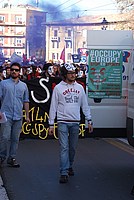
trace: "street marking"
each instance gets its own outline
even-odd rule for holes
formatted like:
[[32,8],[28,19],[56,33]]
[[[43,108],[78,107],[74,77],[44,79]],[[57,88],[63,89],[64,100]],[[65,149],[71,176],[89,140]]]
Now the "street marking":
[[127,143],[122,143],[122,142],[118,140],[119,141],[110,138],[107,138],[103,139],[103,140],[121,149],[126,152],[131,153],[129,154],[134,155],[134,148],[129,145],[125,144]]

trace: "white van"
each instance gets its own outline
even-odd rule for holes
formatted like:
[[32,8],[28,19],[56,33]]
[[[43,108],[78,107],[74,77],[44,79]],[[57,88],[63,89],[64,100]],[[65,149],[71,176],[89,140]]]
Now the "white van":
[[[120,98],[113,97],[111,98],[98,98],[90,98],[90,94],[88,99],[91,110],[94,126],[95,129],[94,132],[95,135],[105,137],[103,136],[110,137],[120,137],[126,136],[126,130],[127,112],[128,90],[129,68],[131,68],[132,64],[131,63],[131,58],[133,47],[133,33],[132,31],[122,30],[91,30],[87,31],[87,47],[89,50],[89,54],[91,49],[92,50],[106,50],[121,50],[123,53],[122,79],[122,93]],[[90,84],[89,80],[88,78],[88,84]],[[89,72],[90,74],[90,69]]]
[[133,146],[134,148],[134,51],[133,49],[131,59],[131,63],[132,63],[129,69],[129,74],[128,89],[128,97],[127,112],[127,136],[129,144]]

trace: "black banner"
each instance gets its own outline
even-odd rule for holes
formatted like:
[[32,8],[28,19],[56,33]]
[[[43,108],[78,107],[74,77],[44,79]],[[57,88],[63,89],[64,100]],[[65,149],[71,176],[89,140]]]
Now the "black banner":
[[[48,129],[49,125],[48,124],[49,114],[49,110],[51,99],[52,92],[55,85],[59,83],[62,79],[53,77],[48,80],[44,78],[39,78],[28,80],[30,81],[25,81],[28,87],[29,91],[30,107],[29,111],[31,123],[27,124],[25,121],[26,115],[24,109],[23,112],[23,122],[22,127],[21,138],[31,138],[42,139],[53,138],[58,139],[57,132],[57,124],[55,120],[54,128],[55,132],[53,137],[48,136]],[[80,135],[80,137],[84,137],[85,129],[85,119],[83,114],[81,111]],[[84,89],[86,89],[86,82],[85,78],[80,78],[76,81],[83,85]]]

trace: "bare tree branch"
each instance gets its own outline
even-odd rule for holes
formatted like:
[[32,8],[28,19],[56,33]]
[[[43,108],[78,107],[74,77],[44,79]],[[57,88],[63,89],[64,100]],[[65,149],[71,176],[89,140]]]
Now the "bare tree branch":
[[134,30],[134,0],[115,0],[117,4],[118,8],[119,9],[121,13],[125,13],[125,19],[123,19],[127,21],[127,23],[121,24],[120,27],[122,29],[129,29]]

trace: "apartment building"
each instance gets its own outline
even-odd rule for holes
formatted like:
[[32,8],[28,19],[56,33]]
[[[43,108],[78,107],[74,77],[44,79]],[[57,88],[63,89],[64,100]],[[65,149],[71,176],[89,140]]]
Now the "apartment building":
[[83,26],[83,29],[78,26],[70,26],[72,25],[65,26],[61,25],[57,26],[53,24],[51,25],[46,26],[46,59],[47,61],[51,60],[54,62],[61,62],[60,58],[62,50],[65,48],[65,61],[68,62],[72,62],[72,54],[76,54],[78,53],[78,49],[79,47],[84,48],[86,43],[85,44],[86,39],[86,35],[84,38],[84,33],[86,34],[86,32],[85,31],[87,30],[86,26],[85,29]]
[[88,22],[93,24],[97,23],[102,22],[105,17],[108,22],[113,21],[123,20],[124,17],[120,15],[95,16],[84,16],[69,20],[70,25],[65,26],[66,20],[59,23],[63,25],[57,25],[56,26],[54,22],[46,24],[46,15],[47,13],[37,7],[33,7],[29,5],[22,5],[12,6],[12,4],[7,4],[0,8],[0,55],[3,55],[5,57],[10,58],[14,51],[18,56],[23,56],[23,54],[27,55],[27,58],[33,58],[37,59],[42,60],[42,59],[47,61],[51,60],[55,62],[61,62],[60,57],[62,51],[65,46],[65,62],[72,62],[72,54],[77,54],[79,48],[86,48],[86,36],[87,30],[110,30],[119,29],[116,23],[112,23],[105,26],[104,24],[89,25],[89,26],[83,25]]
[[[79,20],[81,19],[70,19],[70,21],[47,23],[46,24],[46,60],[51,60],[54,62],[63,62],[60,60],[60,56],[63,49],[65,48],[65,61],[68,62],[72,62],[72,54],[78,54],[78,49],[81,48],[86,48],[86,44],[87,30],[92,30],[96,28],[101,29],[101,27],[88,26],[84,25],[87,21],[85,18],[84,21],[80,21],[81,26],[80,24],[79,26]],[[78,22],[78,26],[77,24]]]
[[15,52],[18,56],[23,56],[23,54],[27,55],[27,58],[33,57],[36,59],[45,59],[45,40],[46,42],[45,33],[45,26],[41,26],[46,20],[46,13],[39,9],[40,8],[33,7],[29,5],[22,5],[14,6],[6,4],[1,8],[0,9],[0,54],[4,56],[5,57],[10,58],[13,53]]
[[71,60],[71,56],[73,52],[74,41],[73,40],[73,31],[72,27],[53,26],[47,26],[46,29],[46,59],[47,61],[52,60],[53,62],[57,62],[60,61],[60,57],[61,53],[65,46],[66,51],[65,54],[66,58],[64,59],[69,61]]
[[[68,62],[72,62],[72,54],[76,54],[78,53],[78,49],[87,47],[87,30],[104,30],[102,31],[111,30],[115,30],[124,29],[119,25],[122,25],[122,21],[124,20],[124,15],[122,14],[111,14],[113,15],[109,15],[103,16],[102,15],[96,16],[85,16],[63,21],[46,23],[46,59],[47,61],[51,60],[55,62],[63,62],[60,60],[60,56],[63,49],[65,46],[65,61]],[[107,21],[105,22],[111,22],[107,24],[104,24],[105,20]]]

